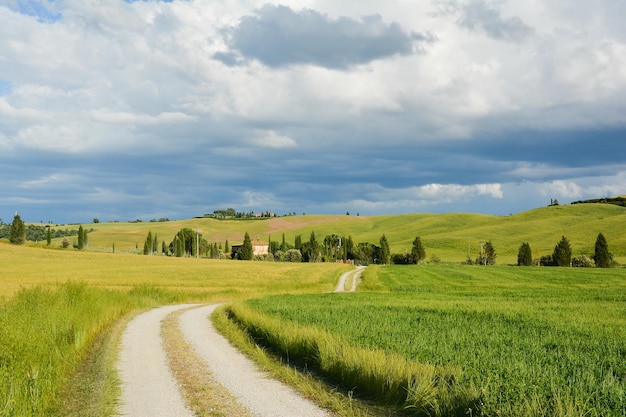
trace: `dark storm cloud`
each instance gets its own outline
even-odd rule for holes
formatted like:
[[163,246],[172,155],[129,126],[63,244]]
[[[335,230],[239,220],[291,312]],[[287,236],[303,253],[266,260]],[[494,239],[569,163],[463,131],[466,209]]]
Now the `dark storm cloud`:
[[237,62],[237,52],[246,58],[256,59],[272,68],[297,64],[311,64],[331,68],[344,68],[399,54],[406,55],[414,52],[414,42],[431,41],[429,36],[416,33],[407,33],[396,23],[385,23],[380,15],[365,16],[360,20],[344,17],[333,19],[314,10],[308,9],[297,12],[286,6],[265,5],[253,15],[242,18],[238,26],[225,31],[226,43],[233,51],[226,53],[219,53],[214,56],[229,66]]

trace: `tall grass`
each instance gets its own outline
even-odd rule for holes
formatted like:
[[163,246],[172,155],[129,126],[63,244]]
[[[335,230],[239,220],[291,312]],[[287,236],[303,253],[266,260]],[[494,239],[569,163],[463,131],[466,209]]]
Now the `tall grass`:
[[51,415],[60,412],[59,393],[71,383],[71,378],[85,358],[95,339],[103,330],[131,310],[161,303],[167,300],[139,294],[133,296],[122,293],[98,290],[81,283],[68,283],[53,289],[35,288],[22,290],[0,309],[0,379],[2,389],[0,393],[0,416],[30,416]]
[[258,343],[273,350],[287,362],[292,360],[302,366],[313,370],[362,398],[370,398],[379,403],[413,409],[416,415],[441,416],[465,416],[469,409],[476,408],[481,395],[475,388],[458,383],[462,378],[460,369],[448,366],[436,366],[411,360],[401,355],[377,349],[358,347],[345,341],[338,332],[330,333],[317,327],[303,326],[294,322],[285,321],[259,313],[241,303],[237,303],[228,308],[228,315],[237,323]]

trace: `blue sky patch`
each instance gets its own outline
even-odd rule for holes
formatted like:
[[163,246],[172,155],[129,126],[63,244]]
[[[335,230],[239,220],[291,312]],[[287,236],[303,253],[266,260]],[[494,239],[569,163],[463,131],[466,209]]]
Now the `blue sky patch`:
[[29,0],[21,0],[17,2],[17,11],[21,14],[37,17],[37,20],[42,23],[52,23],[61,19],[63,14],[55,11],[53,4],[56,2],[52,0],[45,1]]
[[5,95],[6,95],[11,92],[13,88],[13,84],[11,82],[4,80],[0,79],[0,96]]

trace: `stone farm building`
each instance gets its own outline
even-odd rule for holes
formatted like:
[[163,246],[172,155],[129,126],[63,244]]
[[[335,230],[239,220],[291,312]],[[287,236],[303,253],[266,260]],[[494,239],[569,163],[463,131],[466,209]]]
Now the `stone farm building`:
[[[253,241],[252,244],[253,255],[255,256],[260,255],[258,256],[267,255],[269,252],[269,244],[264,242],[257,241]],[[243,244],[239,244],[237,245],[232,245],[231,248],[232,253],[237,253],[243,246]]]

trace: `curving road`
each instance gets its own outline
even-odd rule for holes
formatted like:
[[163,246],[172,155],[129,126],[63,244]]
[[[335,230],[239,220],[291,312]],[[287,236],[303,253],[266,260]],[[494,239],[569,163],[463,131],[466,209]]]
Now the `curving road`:
[[[252,361],[232,347],[229,342],[214,329],[209,317],[217,305],[205,305],[185,304],[157,308],[139,315],[129,323],[122,337],[120,356],[117,366],[122,383],[120,415],[131,417],[193,417],[194,413],[185,404],[178,385],[169,368],[161,337],[161,324],[167,316],[179,310],[188,309],[179,316],[179,325],[183,336],[213,375],[254,417],[331,417],[329,413],[302,397],[286,385],[267,377],[257,369]],[[350,291],[354,292],[364,267],[342,274],[334,292],[344,292],[347,279],[353,277]]]

